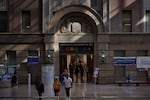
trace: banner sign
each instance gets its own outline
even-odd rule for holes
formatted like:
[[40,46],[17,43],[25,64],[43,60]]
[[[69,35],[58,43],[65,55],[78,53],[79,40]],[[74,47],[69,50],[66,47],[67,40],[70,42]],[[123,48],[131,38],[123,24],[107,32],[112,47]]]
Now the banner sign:
[[137,67],[138,71],[146,71],[150,70],[150,57],[137,57],[137,59],[136,64],[137,62]]
[[37,57],[28,57],[27,62],[30,63],[38,63],[39,62],[39,58]]
[[114,65],[135,65],[136,63],[136,57],[113,57],[113,61]]

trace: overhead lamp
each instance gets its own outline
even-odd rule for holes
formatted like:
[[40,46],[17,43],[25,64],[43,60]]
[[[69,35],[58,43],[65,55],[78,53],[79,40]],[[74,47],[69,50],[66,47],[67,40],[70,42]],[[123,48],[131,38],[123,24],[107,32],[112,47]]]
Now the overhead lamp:
[[104,63],[105,63],[105,58],[106,56],[105,51],[102,51],[101,54],[101,62]]

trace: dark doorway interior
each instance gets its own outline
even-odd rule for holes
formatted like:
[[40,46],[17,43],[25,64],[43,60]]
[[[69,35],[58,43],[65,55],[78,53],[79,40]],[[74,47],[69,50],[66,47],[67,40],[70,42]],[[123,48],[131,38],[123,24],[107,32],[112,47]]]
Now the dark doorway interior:
[[93,52],[93,43],[92,45],[86,44],[72,44],[74,45],[68,44],[64,44],[62,45],[61,43],[60,48],[60,75],[64,72],[69,73],[70,77],[72,77],[74,83],[75,82],[79,83],[82,82],[91,82],[92,78],[93,70],[94,66],[93,68],[93,59],[94,61]]

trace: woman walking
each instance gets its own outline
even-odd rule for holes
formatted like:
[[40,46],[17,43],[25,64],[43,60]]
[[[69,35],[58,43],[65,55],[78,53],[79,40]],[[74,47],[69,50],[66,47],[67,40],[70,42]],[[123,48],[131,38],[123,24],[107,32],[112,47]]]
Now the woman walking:
[[55,78],[53,86],[54,91],[55,95],[55,96],[59,96],[60,87],[60,83],[57,78]]

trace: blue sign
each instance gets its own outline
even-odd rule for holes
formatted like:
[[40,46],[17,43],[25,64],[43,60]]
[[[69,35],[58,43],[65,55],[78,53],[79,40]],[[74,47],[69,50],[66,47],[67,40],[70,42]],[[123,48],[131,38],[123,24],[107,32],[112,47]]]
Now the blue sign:
[[136,64],[136,57],[114,57],[113,59],[113,63],[116,64],[124,64],[122,65],[131,64]]
[[38,63],[39,61],[39,59],[37,58],[30,57],[32,58],[28,58],[28,62],[31,63]]

